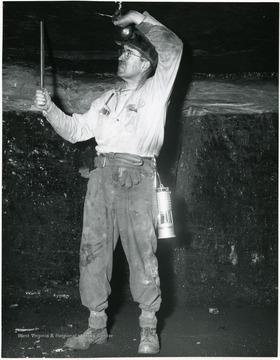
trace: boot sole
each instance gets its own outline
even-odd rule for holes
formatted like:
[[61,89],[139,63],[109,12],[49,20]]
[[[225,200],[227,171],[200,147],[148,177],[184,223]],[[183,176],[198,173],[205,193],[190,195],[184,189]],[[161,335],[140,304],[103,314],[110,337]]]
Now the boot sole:
[[160,351],[160,349],[159,349],[152,351],[148,349],[138,349],[138,354],[147,354],[145,355],[153,354],[158,354]]

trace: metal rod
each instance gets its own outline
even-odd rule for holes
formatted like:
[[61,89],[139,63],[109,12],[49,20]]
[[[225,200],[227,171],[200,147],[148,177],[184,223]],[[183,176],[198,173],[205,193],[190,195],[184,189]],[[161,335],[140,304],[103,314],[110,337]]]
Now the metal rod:
[[113,18],[113,15],[106,14],[97,12],[95,12],[96,14],[102,16],[106,17]]
[[40,85],[42,90],[44,87],[44,81],[45,63],[45,55],[44,36],[44,22],[42,21],[40,21]]

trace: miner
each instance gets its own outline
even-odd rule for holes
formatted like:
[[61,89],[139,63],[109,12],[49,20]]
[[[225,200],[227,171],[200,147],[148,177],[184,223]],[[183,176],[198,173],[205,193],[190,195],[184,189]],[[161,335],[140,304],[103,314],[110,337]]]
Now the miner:
[[36,91],[35,104],[60,136],[71,143],[84,141],[94,137],[97,144],[96,149],[95,168],[90,172],[84,206],[83,228],[80,249],[80,280],[79,287],[82,304],[89,309],[88,329],[82,334],[68,339],[65,346],[72,349],[85,349],[94,344],[102,344],[108,340],[106,312],[112,274],[113,253],[119,236],[129,265],[131,293],[134,301],[138,303],[141,313],[139,317],[140,335],[139,354],[157,354],[160,349],[157,331],[157,319],[156,315],[161,303],[161,294],[156,253],[157,245],[157,207],[154,180],[156,169],[156,159],[163,145],[165,124],[167,107],[180,62],[183,48],[182,42],[175,34],[146,12],[130,11],[112,22],[116,27],[125,28],[132,25],[135,29],[129,38],[120,43],[120,52],[117,73],[119,79],[113,89],[92,102],[89,110],[83,114],[66,115],[55,105],[46,89]]

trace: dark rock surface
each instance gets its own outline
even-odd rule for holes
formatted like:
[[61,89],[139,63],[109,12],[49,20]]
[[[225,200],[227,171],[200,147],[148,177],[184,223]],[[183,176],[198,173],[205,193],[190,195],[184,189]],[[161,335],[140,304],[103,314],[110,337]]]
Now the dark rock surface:
[[[181,36],[187,45],[169,109],[166,130],[166,140],[158,163],[165,183],[172,189],[177,239],[160,241],[158,253],[166,308],[172,309],[177,302],[208,305],[246,303],[267,306],[277,303],[277,268],[278,94],[278,3],[132,3],[125,3],[125,9],[147,10]],[[114,41],[117,35],[109,20],[95,15],[95,11],[113,13],[117,4],[100,2],[5,2],[3,12],[3,111],[3,296],[9,298],[20,296],[27,298],[51,296],[57,298],[78,298],[78,257],[82,219],[82,210],[87,180],[80,175],[81,169],[92,166],[95,141],[72,145],[62,140],[32,105],[34,93],[39,84],[39,20],[44,19],[48,34],[46,84],[58,104],[69,113],[86,110],[93,99],[113,84],[116,63]],[[117,248],[113,289],[124,298],[130,297],[127,285],[127,266],[121,249]]]
[[[236,303],[240,301],[265,305],[275,304],[277,296],[277,119],[277,114],[256,115],[190,116],[182,127],[178,161],[173,161],[170,141],[159,159],[160,169],[165,184],[172,187],[175,224],[177,239],[160,240],[158,253],[166,304],[180,302]],[[86,179],[78,172],[83,168],[91,167],[94,154],[94,141],[72,145],[59,138],[45,120],[38,114],[7,112],[4,117],[3,130],[3,266],[4,294],[18,292],[24,296],[36,296],[65,293],[77,297],[78,269],[78,257],[82,218],[83,201],[86,189]],[[123,281],[127,284],[126,265],[121,248],[117,252],[118,263],[116,279],[120,278],[118,271],[123,272]],[[122,290],[127,293],[128,289],[123,285]]]
[[[179,35],[194,57],[193,66],[193,72],[200,73],[213,73],[218,74],[244,72],[275,72],[278,68],[278,25],[279,7],[278,3],[265,2],[259,3],[217,3],[206,2],[202,3],[180,2],[123,2],[123,14],[132,9],[142,12],[146,10]],[[31,61],[39,64],[39,52],[40,46],[39,21],[44,20],[46,28],[46,45],[47,65],[51,65],[54,61],[58,67],[82,70],[83,65],[88,72],[115,71],[114,63],[109,61],[115,58],[113,53],[116,49],[115,41],[119,36],[117,29],[112,25],[109,18],[97,15],[96,12],[113,14],[117,4],[113,2],[69,1],[60,2],[56,1],[36,1],[34,2],[4,2],[3,11],[3,32],[4,60]],[[92,64],[93,59],[101,60]]]

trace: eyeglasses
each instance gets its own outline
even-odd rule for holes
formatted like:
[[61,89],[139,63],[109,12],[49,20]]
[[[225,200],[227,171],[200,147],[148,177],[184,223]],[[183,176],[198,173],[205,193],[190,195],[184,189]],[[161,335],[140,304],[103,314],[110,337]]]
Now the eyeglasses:
[[131,56],[132,55],[133,55],[137,57],[141,58],[143,57],[139,55],[134,53],[135,52],[130,51],[132,50],[121,48],[123,49],[119,49],[118,53],[120,57],[121,56],[123,55],[125,60],[128,60]]

